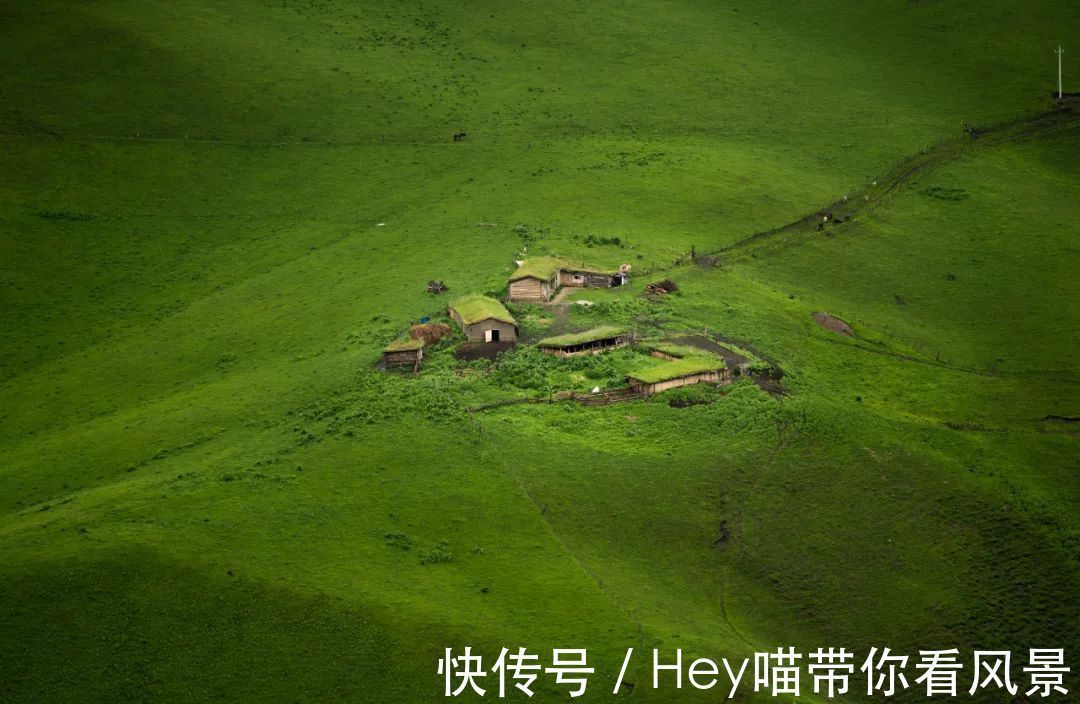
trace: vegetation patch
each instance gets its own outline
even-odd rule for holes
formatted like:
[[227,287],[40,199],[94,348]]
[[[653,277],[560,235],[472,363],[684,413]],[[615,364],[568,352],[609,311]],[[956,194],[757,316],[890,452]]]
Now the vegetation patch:
[[658,351],[665,355],[677,358],[684,358],[698,356],[707,356],[718,357],[716,353],[693,346],[662,340],[663,341],[649,342],[644,346],[648,349]]
[[67,209],[59,210],[47,210],[38,212],[37,216],[43,219],[53,221],[80,222],[87,222],[97,220],[98,216],[91,212],[86,212]]
[[396,340],[387,345],[383,350],[387,352],[406,351],[417,350],[422,348],[426,345],[422,339],[406,339]]
[[964,188],[936,186],[931,186],[918,191],[923,195],[940,200],[951,201],[960,201],[968,199],[970,195]]
[[627,246],[621,238],[617,236],[608,237],[590,234],[582,239],[583,244],[589,247],[598,246],[608,246],[625,247]]
[[572,357],[557,357],[544,353],[535,347],[519,347],[513,351],[499,356],[497,365],[491,370],[488,380],[497,385],[541,392],[547,394],[565,390],[578,391],[588,391],[596,387],[606,389],[624,386],[626,377],[631,371],[659,361],[632,349],[624,348],[608,351],[603,354]]
[[455,556],[450,552],[448,542],[444,540],[439,542],[431,548],[421,553],[419,561],[423,565],[439,564],[452,562]]
[[385,543],[389,546],[405,551],[410,550],[413,544],[412,538],[405,533],[397,532],[388,532],[383,537]]
[[724,395],[724,391],[716,386],[708,384],[698,384],[668,390],[655,396],[654,399],[661,399],[667,402],[672,408],[683,408],[714,403]]
[[[1054,57],[1041,36],[1080,36],[1080,12],[1062,1],[915,3],[579,3],[347,3],[342,1],[105,3],[8,3],[0,13],[1,96],[0,240],[9,265],[0,268],[0,555],[0,687],[5,701],[372,701],[405,704],[433,699],[436,649],[472,644],[488,673],[501,642],[541,650],[572,635],[597,670],[585,699],[604,699],[602,673],[617,674],[628,643],[741,655],[777,642],[806,653],[825,643],[857,650],[875,642],[916,658],[920,648],[1053,647],[1076,653],[1080,583],[1077,298],[1080,136],[1075,111],[1046,118],[1062,129],[1015,131],[1016,140],[959,133],[957,115],[986,126],[1045,111]],[[508,310],[530,339],[610,325],[665,339],[702,329],[744,340],[791,367],[782,404],[745,377],[718,389],[707,383],[611,404],[629,374],[665,363],[633,348],[562,359],[522,345],[490,361],[456,361],[448,344],[426,347],[420,374],[382,374],[373,364],[386,343],[465,292],[502,296],[514,260],[547,253],[613,267],[627,251],[635,266],[626,286],[570,292],[595,304]],[[819,333],[809,314],[835,309],[860,326],[857,340]],[[692,688],[647,691],[635,649],[636,696],[675,703],[701,700]],[[932,183],[964,186],[977,207],[919,192]],[[566,689],[545,681],[533,701],[566,701]],[[824,211],[844,219],[832,238],[815,234]],[[992,56],[994,81],[970,81]],[[423,289],[438,278],[451,288],[441,299]],[[955,431],[949,421],[1008,432]],[[478,414],[464,409],[531,399]],[[898,700],[925,699],[916,682]]]

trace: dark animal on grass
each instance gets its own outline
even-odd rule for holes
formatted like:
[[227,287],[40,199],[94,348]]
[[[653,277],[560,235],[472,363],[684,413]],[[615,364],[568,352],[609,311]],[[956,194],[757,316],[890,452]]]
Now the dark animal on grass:
[[456,142],[464,141],[466,137],[466,133],[464,132],[453,133],[453,141]]

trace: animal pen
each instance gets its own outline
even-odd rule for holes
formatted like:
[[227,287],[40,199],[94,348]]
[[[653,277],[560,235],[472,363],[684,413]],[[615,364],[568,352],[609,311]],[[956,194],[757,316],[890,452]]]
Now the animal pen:
[[383,365],[387,368],[408,366],[416,370],[422,362],[424,341],[415,339],[394,341],[383,350]]
[[629,345],[633,338],[632,334],[624,328],[611,326],[603,326],[579,332],[546,338],[539,341],[536,346],[546,354],[562,357],[581,356],[601,353],[605,351]]
[[732,379],[731,373],[723,359],[716,357],[697,356],[670,361],[655,367],[628,375],[627,380],[631,388],[645,396],[649,396],[669,389],[701,383],[713,383],[719,385],[730,383]]

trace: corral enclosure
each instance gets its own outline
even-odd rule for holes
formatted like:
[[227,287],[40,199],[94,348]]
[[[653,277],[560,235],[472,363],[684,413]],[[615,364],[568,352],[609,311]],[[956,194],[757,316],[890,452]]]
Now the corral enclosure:
[[633,339],[632,333],[624,327],[616,326],[601,326],[579,332],[544,338],[537,342],[537,346],[546,353],[558,356],[568,356],[596,354],[609,350],[623,347],[631,343]]

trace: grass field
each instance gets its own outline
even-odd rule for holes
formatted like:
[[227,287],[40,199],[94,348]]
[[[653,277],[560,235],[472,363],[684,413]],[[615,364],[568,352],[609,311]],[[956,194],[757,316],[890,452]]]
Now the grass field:
[[[585,701],[607,700],[626,648],[683,648],[694,657],[741,657],[776,646],[921,649],[1080,648],[1080,437],[1079,123],[981,148],[916,174],[842,224],[790,233],[696,263],[687,252],[715,252],[865,189],[914,154],[962,136],[961,122],[986,127],[1050,109],[1055,45],[1080,31],[1080,13],[1066,2],[707,2],[545,3],[143,2],[1,3],[0,145],[0,702],[421,702],[443,700],[436,663],[444,648],[585,647],[596,670]],[[381,350],[421,317],[444,318],[446,303],[469,292],[501,295],[522,251],[633,269],[629,287],[573,293],[564,312],[512,305],[526,340],[616,324],[650,337],[715,334],[784,370],[782,401],[745,380],[676,405],[666,396],[605,407],[539,402],[469,411],[505,399],[619,385],[629,371],[661,363],[633,349],[565,361],[520,348],[497,365],[456,362],[447,343],[427,352],[419,376],[376,370]],[[628,672],[638,701],[714,701],[719,694],[651,687],[645,659]],[[849,322],[855,335],[838,336],[813,322],[821,310]],[[564,700],[566,692],[542,676],[535,701]],[[679,292],[647,298],[646,282],[672,278]],[[781,701],[743,686],[739,701]],[[426,293],[428,279],[445,280],[449,294]],[[925,701],[917,686],[897,700]]]

